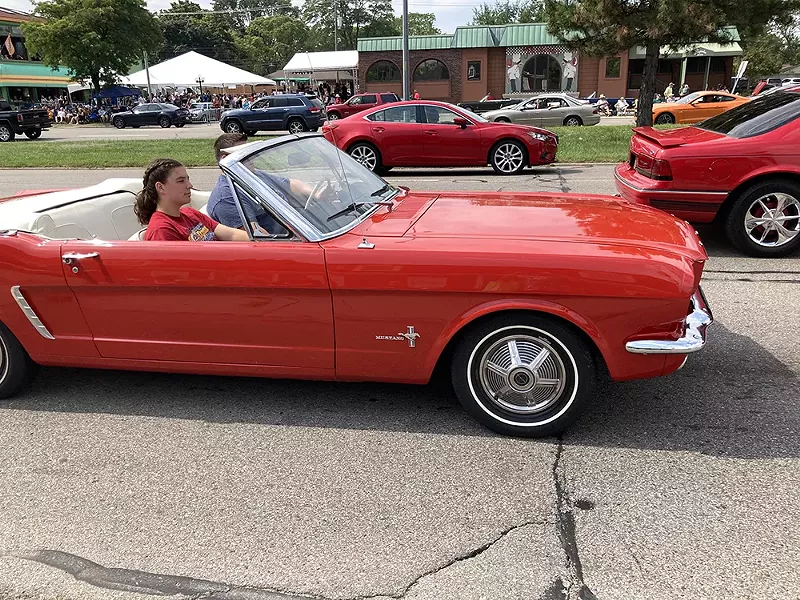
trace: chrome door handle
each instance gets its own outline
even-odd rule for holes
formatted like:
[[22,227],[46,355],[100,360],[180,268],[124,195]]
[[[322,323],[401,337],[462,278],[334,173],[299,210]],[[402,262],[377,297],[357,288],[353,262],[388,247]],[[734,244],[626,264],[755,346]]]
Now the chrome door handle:
[[69,253],[62,255],[62,259],[65,264],[69,265],[74,261],[83,259],[100,257],[98,252],[91,252],[89,253]]

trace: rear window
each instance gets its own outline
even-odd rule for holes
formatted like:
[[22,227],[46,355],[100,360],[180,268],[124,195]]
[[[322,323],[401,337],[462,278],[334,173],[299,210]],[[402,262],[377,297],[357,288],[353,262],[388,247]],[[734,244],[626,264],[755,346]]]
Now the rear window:
[[165,110],[177,110],[180,108],[179,107],[173,104],[172,104],[164,103],[166,104],[154,105],[156,110],[160,107],[160,109]]
[[800,93],[781,91],[763,96],[759,96],[750,101],[702,122],[697,125],[698,128],[716,132],[736,138],[746,138],[761,135],[789,123],[800,116]]
[[382,102],[387,103],[399,101],[399,98],[394,94],[381,94],[381,98]]
[[288,106],[305,106],[304,102],[299,98],[288,98],[287,101]]
[[312,106],[316,108],[321,109],[323,108],[323,105],[321,101],[317,99],[310,99],[309,102]]
[[365,95],[363,96],[362,97],[362,104],[373,104],[377,102],[377,96],[375,95]]

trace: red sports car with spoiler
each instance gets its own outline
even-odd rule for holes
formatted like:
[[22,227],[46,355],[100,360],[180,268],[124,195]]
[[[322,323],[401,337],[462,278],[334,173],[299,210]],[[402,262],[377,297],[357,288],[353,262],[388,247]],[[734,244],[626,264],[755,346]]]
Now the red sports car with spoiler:
[[635,128],[631,141],[629,159],[617,166],[615,173],[617,190],[626,200],[663,209],[682,219],[699,223],[719,222],[731,242],[742,251],[755,257],[776,257],[788,255],[800,248],[800,93],[793,90],[776,90],[693,126],[668,130],[657,130],[649,127]]
[[[664,212],[608,196],[519,193],[430,192],[394,187],[314,133],[237,146],[221,163],[241,215],[264,216],[283,226],[268,234],[243,218],[250,241],[144,241],[132,209],[141,180],[109,180],[91,188],[10,199],[0,205],[0,399],[16,394],[34,374],[34,364],[94,368],[348,381],[362,380],[425,384],[437,368],[449,374],[463,407],[485,426],[507,435],[540,436],[561,432],[588,407],[599,372],[621,381],[668,375],[681,367],[689,354],[703,348],[711,314],[699,285],[707,255],[692,227]],[[201,211],[209,195],[193,191],[186,201]]]

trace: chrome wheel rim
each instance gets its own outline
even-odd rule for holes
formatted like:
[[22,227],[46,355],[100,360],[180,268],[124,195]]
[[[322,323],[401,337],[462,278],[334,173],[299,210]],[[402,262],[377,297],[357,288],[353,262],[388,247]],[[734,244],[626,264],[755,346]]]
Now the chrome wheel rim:
[[523,161],[523,153],[519,146],[509,143],[500,145],[495,153],[495,163],[500,171],[506,173],[511,173],[521,168]]
[[9,367],[8,360],[8,353],[6,344],[4,339],[0,335],[0,384],[4,381],[7,376]]
[[10,129],[4,126],[0,128],[0,141],[5,142],[10,140]]
[[569,118],[565,124],[565,125],[570,126],[578,126],[581,124],[580,123],[577,119],[573,118]]
[[565,366],[560,356],[549,342],[541,337],[523,334],[512,334],[495,341],[484,353],[479,365],[479,383],[487,397],[502,409],[518,415],[532,415],[545,411],[558,401],[566,385],[567,373]]
[[352,150],[351,157],[372,171],[375,170],[377,163],[377,157],[375,152],[368,146],[358,146]]
[[302,131],[303,131],[303,127],[301,123],[297,121],[293,121],[293,122],[289,124],[289,132],[293,134],[296,134]]
[[336,113],[332,114],[331,114],[328,116],[329,120],[338,120],[339,118],[338,114],[334,114]]
[[792,242],[800,233],[800,201],[789,194],[776,192],[764,195],[753,202],[745,213],[744,220],[744,226],[750,240],[762,247],[780,247]]
[[241,132],[241,128],[239,127],[238,123],[234,122],[232,122],[226,125],[226,129],[228,133],[239,133]]

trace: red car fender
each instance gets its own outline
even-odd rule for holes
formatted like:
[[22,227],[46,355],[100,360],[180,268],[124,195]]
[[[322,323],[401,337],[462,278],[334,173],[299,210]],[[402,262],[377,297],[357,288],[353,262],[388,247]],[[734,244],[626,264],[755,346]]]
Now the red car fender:
[[786,177],[793,179],[800,178],[800,166],[788,164],[781,164],[779,165],[768,165],[755,170],[744,173],[744,177],[737,182],[729,193],[725,202],[737,196],[739,192],[760,180],[775,178]]
[[505,140],[510,139],[517,141],[522,144],[526,152],[530,154],[530,144],[537,143],[541,144],[541,142],[529,137],[527,138],[516,131],[512,131],[506,132],[499,136],[493,141],[487,139],[482,137],[485,147],[484,149],[487,154],[487,161],[491,161],[491,152],[497,144]]
[[610,351],[599,330],[589,321],[578,313],[560,305],[536,298],[529,299],[514,299],[492,300],[473,307],[466,312],[456,317],[444,330],[431,349],[425,368],[426,372],[432,373],[436,364],[447,346],[457,334],[476,320],[489,315],[514,310],[521,310],[542,313],[557,317],[568,322],[587,335],[598,349],[605,360]]

